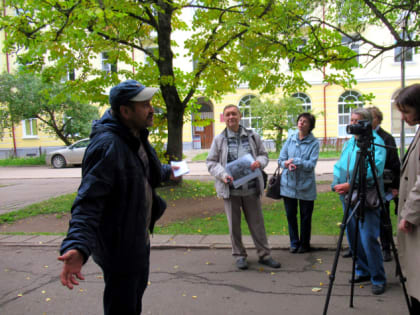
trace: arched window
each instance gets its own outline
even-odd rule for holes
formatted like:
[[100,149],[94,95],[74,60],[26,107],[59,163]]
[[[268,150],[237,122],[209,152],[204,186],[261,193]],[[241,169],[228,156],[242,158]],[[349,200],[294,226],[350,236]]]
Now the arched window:
[[346,132],[346,126],[350,123],[351,109],[355,107],[363,107],[364,103],[361,99],[361,94],[355,91],[346,91],[339,97],[338,104],[338,137],[347,137],[348,135]]
[[298,105],[301,105],[303,110],[303,112],[307,112],[311,110],[311,100],[307,94],[299,92],[292,95],[292,97],[299,100]]
[[252,116],[252,111],[250,106],[251,102],[256,96],[252,95],[247,95],[240,100],[238,106],[242,114],[241,124],[246,128],[249,128],[258,131],[261,127],[260,118],[258,117]]

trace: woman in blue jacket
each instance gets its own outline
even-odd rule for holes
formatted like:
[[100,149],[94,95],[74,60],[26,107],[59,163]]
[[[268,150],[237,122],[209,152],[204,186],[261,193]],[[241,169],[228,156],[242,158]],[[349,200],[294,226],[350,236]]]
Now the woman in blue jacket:
[[[281,194],[284,198],[284,202],[287,216],[290,240],[290,253],[304,253],[310,251],[311,226],[312,214],[316,197],[315,167],[319,156],[319,142],[311,132],[315,126],[315,117],[309,113],[303,113],[298,116],[297,122],[298,132],[290,135],[283,146],[281,150],[278,162],[283,169],[281,181]],[[300,210],[300,237],[298,232],[297,213],[298,201]]]
[[[352,215],[346,226],[348,240],[352,253],[357,246],[357,252],[354,283],[359,283],[371,280],[372,285],[371,289],[373,294],[378,295],[385,292],[386,284],[386,277],[383,265],[383,259],[380,244],[378,240],[380,228],[380,207],[373,209],[368,209],[368,207],[364,207],[364,220],[359,222],[357,227],[355,215]],[[332,190],[338,193],[342,202],[344,211],[346,206],[345,197],[349,192],[351,188],[350,184],[352,180],[353,172],[357,159],[357,153],[360,149],[358,140],[361,135],[353,135],[351,139],[346,142],[343,147],[340,158],[334,166],[333,176]],[[386,159],[386,150],[382,138],[372,129],[373,143],[374,145],[370,144],[369,150],[374,151],[374,160],[376,171],[375,173],[378,180],[379,188],[382,198],[384,201],[383,178],[383,171]],[[371,123],[372,117],[368,109],[362,108],[357,108],[352,110],[351,115],[351,125],[358,124],[360,120],[366,120]],[[369,163],[366,170],[366,190],[374,189],[374,176]],[[357,229],[359,233],[357,244],[354,242]],[[357,173],[354,189],[356,188],[359,181]],[[352,205],[349,210],[349,215],[353,210]]]

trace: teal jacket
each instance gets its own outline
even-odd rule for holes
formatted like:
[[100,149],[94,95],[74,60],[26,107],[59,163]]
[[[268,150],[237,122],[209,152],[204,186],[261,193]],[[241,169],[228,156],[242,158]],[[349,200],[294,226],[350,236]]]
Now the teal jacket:
[[[353,172],[356,161],[356,154],[359,149],[355,138],[354,136],[344,144],[340,158],[334,166],[333,174],[332,191],[335,185],[347,182],[350,183],[352,179]],[[383,180],[383,172],[386,159],[386,149],[372,144],[369,150],[374,150],[374,160],[376,168],[376,172],[382,197],[384,197]],[[374,180],[371,167],[368,162],[367,173],[367,188],[374,186]],[[373,130],[374,144],[384,145],[382,138]],[[358,182],[356,178],[356,186]]]
[[[304,139],[299,140],[297,132],[290,135],[283,146],[281,150],[278,162],[283,169],[281,181],[281,195],[286,197],[303,200],[315,200],[317,195],[316,191],[315,168],[319,154],[319,142],[310,132]],[[284,162],[292,158],[293,158],[293,162],[297,167],[295,171],[290,171],[284,168]]]

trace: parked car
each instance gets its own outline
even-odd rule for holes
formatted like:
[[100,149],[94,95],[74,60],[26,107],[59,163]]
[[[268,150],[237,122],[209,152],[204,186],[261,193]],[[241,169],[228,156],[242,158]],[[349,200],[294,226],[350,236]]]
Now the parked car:
[[83,157],[86,149],[90,141],[89,137],[84,139],[80,140],[69,146],[63,149],[56,150],[51,152],[47,153],[46,158],[46,164],[50,166],[51,164],[55,168],[63,168],[70,165],[78,165],[82,164]]

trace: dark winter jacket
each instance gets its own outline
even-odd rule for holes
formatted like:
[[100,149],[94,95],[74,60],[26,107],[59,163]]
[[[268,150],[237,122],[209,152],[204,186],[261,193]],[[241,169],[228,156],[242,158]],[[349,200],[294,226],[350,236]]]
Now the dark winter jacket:
[[[386,148],[386,156],[385,169],[390,170],[393,175],[393,179],[391,184],[385,184],[385,191],[390,188],[398,189],[400,180],[400,171],[401,165],[397,150],[397,149]],[[379,127],[377,131],[378,135],[382,138],[386,146],[396,147],[396,142],[392,135],[388,133],[380,127]]]
[[[144,183],[145,171],[144,166],[138,155],[140,141],[132,135],[128,128],[108,111],[104,115],[92,128],[91,141],[85,153],[82,169],[82,181],[71,211],[72,215],[67,236],[62,243],[60,252],[62,254],[71,249],[77,249],[82,252],[86,261],[91,254],[96,262],[105,270],[116,272],[134,272],[149,262],[148,245],[146,232],[145,190]],[[153,189],[153,201],[150,229],[152,232],[155,221],[163,214],[167,204],[157,195],[154,190],[161,182],[169,179],[171,169],[169,165],[161,165],[154,150],[147,139],[148,131],[144,130],[140,136],[149,158],[150,174],[150,183]]]

